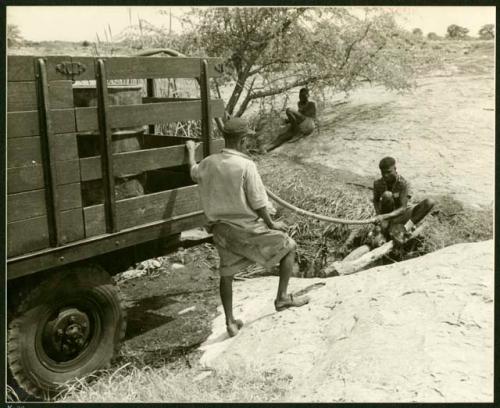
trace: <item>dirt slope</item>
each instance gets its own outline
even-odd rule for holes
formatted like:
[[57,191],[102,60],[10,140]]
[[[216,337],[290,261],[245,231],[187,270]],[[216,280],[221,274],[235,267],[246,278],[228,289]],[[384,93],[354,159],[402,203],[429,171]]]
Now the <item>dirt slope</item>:
[[203,346],[202,363],[213,368],[247,366],[279,371],[292,377],[292,391],[284,400],[289,401],[406,402],[493,401],[493,255],[493,240],[477,243],[455,245],[416,259],[373,269],[354,275],[323,280],[293,279],[290,289],[297,290],[317,283],[309,292],[313,301],[306,307],[275,313],[272,303],[278,279],[270,277],[235,283],[235,311],[247,324],[236,338],[226,338],[223,314],[213,322],[213,333]]

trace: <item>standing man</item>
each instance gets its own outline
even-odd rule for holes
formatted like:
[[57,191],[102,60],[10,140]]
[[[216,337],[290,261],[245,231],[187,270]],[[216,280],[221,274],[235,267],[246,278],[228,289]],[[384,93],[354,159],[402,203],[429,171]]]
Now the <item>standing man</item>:
[[[417,224],[431,211],[435,204],[433,200],[427,198],[416,205],[407,205],[411,196],[408,182],[400,175],[397,172],[395,159],[391,157],[385,157],[379,163],[379,167],[382,177],[374,182],[373,195],[373,203],[376,213],[379,217],[380,226],[384,235],[391,235],[395,242],[401,245],[406,242]],[[389,215],[390,219],[384,221]]]
[[241,320],[235,319],[232,306],[232,284],[234,275],[250,263],[255,262],[265,267],[272,267],[279,263],[279,281],[277,294],[274,303],[276,311],[280,311],[290,307],[299,307],[308,303],[309,297],[294,297],[286,292],[294,263],[296,243],[285,232],[287,227],[284,223],[273,221],[268,212],[268,196],[254,162],[243,153],[245,137],[253,133],[242,118],[232,118],[225,123],[223,132],[226,148],[220,153],[211,155],[197,164],[195,160],[196,144],[192,141],[185,142],[189,156],[190,173],[193,180],[198,183],[203,210],[209,221],[209,228],[213,235],[214,242],[220,257],[220,294],[225,314],[227,331],[230,336],[235,336],[243,325]]

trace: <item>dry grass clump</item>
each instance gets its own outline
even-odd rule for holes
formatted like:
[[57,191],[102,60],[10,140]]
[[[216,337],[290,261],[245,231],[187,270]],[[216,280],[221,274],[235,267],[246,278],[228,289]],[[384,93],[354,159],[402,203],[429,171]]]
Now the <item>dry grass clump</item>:
[[111,370],[66,384],[65,390],[55,399],[59,402],[171,402],[183,403],[190,402],[268,402],[279,401],[289,389],[291,378],[283,375],[276,371],[264,371],[257,367],[242,367],[236,370],[214,371],[207,372],[196,369],[185,368],[174,370],[167,366],[159,368],[139,367],[127,364],[117,369]]
[[493,238],[493,229],[494,217],[493,208],[473,209],[466,208],[459,202],[447,196],[435,198],[437,202],[436,210],[429,218],[428,226],[419,240],[418,251],[418,255],[432,252],[447,246],[459,243],[485,241]]

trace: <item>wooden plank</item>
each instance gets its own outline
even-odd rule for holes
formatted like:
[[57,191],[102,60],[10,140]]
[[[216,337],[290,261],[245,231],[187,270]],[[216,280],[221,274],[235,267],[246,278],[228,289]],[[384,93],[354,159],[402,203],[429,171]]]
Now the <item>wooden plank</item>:
[[[198,211],[201,211],[201,203],[199,198],[198,187],[195,185],[167,191],[116,201],[117,221],[118,230],[121,230],[161,220],[166,220],[170,218]],[[105,231],[104,206],[103,204],[84,208],[85,231],[87,237],[104,233]]]
[[37,165],[41,165],[41,150],[40,139],[37,135],[36,137],[27,137],[11,139],[7,140],[7,168],[23,167]]
[[110,252],[114,250],[130,247],[134,245],[158,239],[206,224],[207,220],[202,211],[191,214],[187,214],[168,221],[161,221],[133,228],[113,234],[107,234],[79,241],[73,242],[58,248],[50,248],[22,256],[12,257],[7,260],[7,279],[12,279],[31,274],[53,267],[60,266]]
[[[38,111],[11,112],[7,113],[7,137],[10,138],[20,137],[35,136],[40,134],[39,125]],[[70,133],[75,131],[75,124],[74,109],[56,109],[51,111],[52,125],[55,133]]]
[[41,249],[49,247],[49,238],[48,233],[47,218],[44,216],[37,218],[15,222],[7,224],[7,256],[9,257],[16,256]]
[[35,79],[34,64],[34,56],[8,56],[7,61],[7,81],[29,81]]
[[151,103],[170,102],[174,102],[179,101],[177,102],[184,101],[198,101],[201,99],[199,98],[186,98],[166,97],[151,97],[147,96],[149,97],[143,97],[142,100],[143,104]]
[[[42,216],[46,214],[46,206],[45,193],[44,189],[35,190],[8,195],[7,200],[7,222],[12,222]],[[59,207],[63,210],[73,209],[82,207],[81,188],[79,183],[74,183],[58,186]]]
[[88,207],[84,207],[84,221],[85,237],[90,237],[98,235],[105,234],[106,232],[105,218],[104,205],[102,204]]
[[83,208],[78,208],[64,211],[61,211],[61,244],[64,244],[84,238]]
[[210,149],[211,145],[209,142],[211,137],[212,129],[212,123],[211,118],[213,117],[211,112],[210,95],[210,87],[208,71],[208,63],[206,59],[201,61],[201,69],[200,82],[202,117],[201,126],[202,134],[202,138],[205,143],[203,145],[203,153],[204,157],[210,156]]
[[[36,81],[24,81],[20,82],[12,82],[7,84],[7,112],[22,111],[30,111],[37,110],[38,104],[37,100]],[[52,109],[60,109],[73,107],[72,81],[53,81],[49,83],[49,96]]]
[[[105,62],[108,80],[113,79],[135,79],[158,78],[192,78],[199,77],[200,73],[200,58],[160,57],[110,57],[104,58]],[[72,57],[73,62],[78,62],[86,65],[86,71],[79,75],[76,79],[81,80],[91,80],[95,79],[95,59],[90,57]],[[207,58],[210,77],[219,77],[222,75],[221,70],[222,59],[218,58]]]
[[[40,138],[36,136],[34,137],[28,137],[9,139],[7,143],[7,168],[30,166],[41,164],[41,155]],[[68,134],[62,134],[54,135],[54,149],[57,160],[73,160],[78,158],[76,134],[72,133]]]
[[[17,81],[31,81],[35,79],[35,75],[34,64],[41,56],[8,56],[7,77],[8,82]],[[56,66],[60,63],[65,62],[71,62],[72,57],[68,56],[44,56],[45,63],[47,67],[47,76],[49,81],[56,80],[71,79],[56,70]]]
[[117,225],[119,230],[164,219],[168,219],[177,216],[201,210],[201,203],[199,198],[198,187],[197,185],[145,195],[122,200],[116,202],[117,218]]
[[[7,224],[7,251],[8,257],[16,256],[49,247],[48,226],[46,215],[39,217],[25,220],[12,222]],[[81,209],[74,209],[61,212],[61,242],[66,243],[83,238],[83,217]]]
[[[26,191],[41,189],[45,187],[42,166],[38,165],[12,168],[7,170],[7,190],[8,194],[16,193]],[[79,160],[70,160],[66,161],[56,162],[57,178],[59,185],[80,182]]]
[[113,169],[112,139],[112,132],[109,115],[109,104],[107,84],[107,70],[103,59],[98,59],[96,67],[97,72],[96,79],[96,83],[98,111],[98,118],[100,145],[100,154],[102,178],[102,186],[104,197],[106,228],[106,232],[116,232],[115,189]]
[[[161,168],[165,168],[188,164],[188,161],[184,145],[171,146],[153,149],[148,149],[130,152],[124,152],[113,155],[114,161],[114,176],[118,177]],[[80,159],[81,181],[87,181],[102,178],[100,160],[100,156],[86,158]],[[211,140],[211,151],[215,153],[219,152],[224,146],[224,141],[220,139]],[[196,160],[199,161],[203,159],[203,147],[197,149],[196,156]]]
[[[172,102],[155,103],[135,105],[109,106],[109,117],[111,128],[128,127],[158,123],[164,123],[191,120],[201,120],[201,100],[194,101]],[[77,132],[82,132],[96,130],[98,127],[97,110],[94,106],[87,108],[75,108]],[[215,99],[210,101],[211,107],[211,118],[224,116],[224,105],[222,99]]]

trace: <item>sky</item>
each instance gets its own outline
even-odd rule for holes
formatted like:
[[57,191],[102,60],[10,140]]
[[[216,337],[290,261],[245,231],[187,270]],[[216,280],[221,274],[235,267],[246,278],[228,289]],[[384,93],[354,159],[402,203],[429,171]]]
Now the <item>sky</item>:
[[[127,6],[7,6],[7,23],[17,25],[25,39],[33,41],[55,40],[72,41],[95,41],[97,33],[102,40],[107,37],[103,34],[110,29],[114,38],[130,24],[137,24],[139,19],[144,19],[159,27],[170,28],[170,11],[172,15],[171,31],[176,32],[182,31],[182,24],[179,18],[190,9],[189,7]],[[397,20],[406,29],[421,28],[425,34],[432,31],[440,35],[445,35],[447,26],[455,24],[468,28],[471,35],[477,35],[478,30],[485,24],[495,24],[495,7],[474,7],[470,6],[452,7],[431,6],[427,7],[409,7],[403,6],[389,8],[398,12]]]

